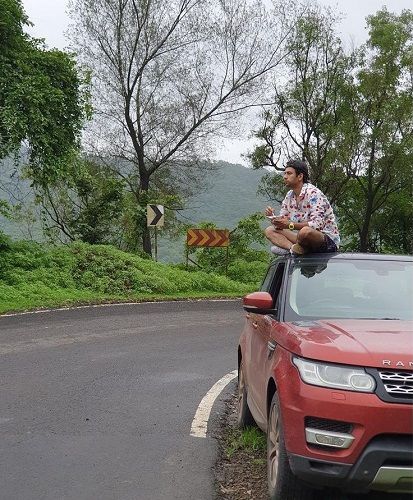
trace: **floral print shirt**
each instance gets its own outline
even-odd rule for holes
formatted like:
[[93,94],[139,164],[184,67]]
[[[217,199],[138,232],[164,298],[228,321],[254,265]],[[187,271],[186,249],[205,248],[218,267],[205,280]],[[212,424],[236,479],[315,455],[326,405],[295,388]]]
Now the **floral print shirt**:
[[338,248],[340,243],[340,238],[334,214],[331,206],[325,195],[316,187],[309,183],[305,183],[302,187],[299,197],[297,198],[293,190],[290,190],[285,197],[281,205],[280,216],[288,217],[292,222],[308,222],[309,227],[320,231],[324,233],[332,239]]

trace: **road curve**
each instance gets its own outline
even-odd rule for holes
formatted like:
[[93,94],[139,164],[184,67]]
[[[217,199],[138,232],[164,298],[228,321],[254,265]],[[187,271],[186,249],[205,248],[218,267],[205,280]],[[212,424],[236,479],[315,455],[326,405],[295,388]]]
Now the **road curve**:
[[206,440],[190,436],[191,423],[200,401],[217,380],[236,368],[236,345],[244,317],[239,301],[192,301],[141,304],[64,310],[0,318],[0,499],[91,500],[147,500],[152,499],[211,500],[215,495],[211,468],[215,460],[216,444],[213,434],[224,396],[236,385],[231,381],[213,407]]

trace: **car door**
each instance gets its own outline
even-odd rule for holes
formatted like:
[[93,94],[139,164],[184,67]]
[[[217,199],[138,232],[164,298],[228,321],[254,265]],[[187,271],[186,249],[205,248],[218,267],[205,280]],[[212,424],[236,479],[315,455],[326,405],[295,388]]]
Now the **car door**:
[[[266,421],[266,387],[267,383],[266,372],[266,366],[268,358],[272,355],[273,350],[271,340],[271,331],[276,320],[276,316],[250,313],[249,319],[251,331],[249,336],[250,340],[250,354],[249,369],[248,392],[248,403],[258,425],[264,425]],[[274,305],[278,303],[285,265],[283,261],[272,265],[261,287],[261,291],[267,291],[274,297]]]

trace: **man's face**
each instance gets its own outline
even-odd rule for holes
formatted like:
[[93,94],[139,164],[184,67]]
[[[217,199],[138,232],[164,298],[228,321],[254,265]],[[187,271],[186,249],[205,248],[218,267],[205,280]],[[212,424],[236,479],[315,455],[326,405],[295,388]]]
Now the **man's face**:
[[295,169],[291,167],[286,167],[284,171],[283,177],[285,185],[290,188],[293,189],[301,182],[302,182],[303,176],[301,173],[297,175]]

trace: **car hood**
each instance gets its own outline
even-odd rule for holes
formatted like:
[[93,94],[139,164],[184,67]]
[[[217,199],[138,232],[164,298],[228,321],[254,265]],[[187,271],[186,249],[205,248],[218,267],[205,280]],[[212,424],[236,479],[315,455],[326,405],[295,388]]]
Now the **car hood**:
[[324,320],[301,322],[293,322],[285,324],[287,334],[285,347],[289,350],[300,356],[311,359],[363,366],[413,369],[413,322],[396,320],[346,320],[329,319]]

